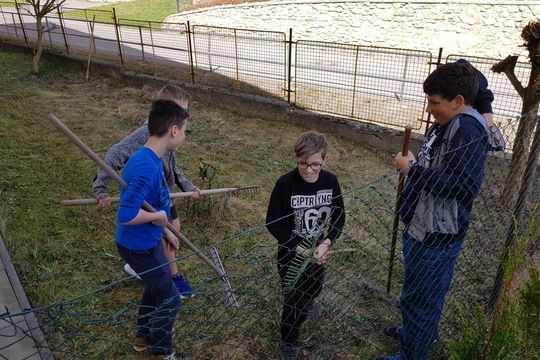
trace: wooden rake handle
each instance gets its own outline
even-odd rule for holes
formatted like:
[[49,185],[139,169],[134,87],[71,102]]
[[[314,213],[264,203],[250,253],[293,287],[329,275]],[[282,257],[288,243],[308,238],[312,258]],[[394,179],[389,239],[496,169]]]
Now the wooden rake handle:
[[[207,195],[216,194],[229,193],[233,195],[243,191],[249,192],[254,191],[259,187],[256,186],[251,186],[247,187],[227,188],[212,189],[200,190],[201,195]],[[70,200],[65,200],[61,201],[61,204],[67,206],[93,205],[98,203],[98,200],[94,199],[72,199]],[[178,198],[189,197],[195,193],[193,190],[188,192],[182,192],[170,193],[170,198]],[[110,197],[112,203],[119,202],[120,198],[118,197]]]
[[[55,116],[49,113],[48,117],[55,127],[63,133],[84,153],[97,164],[112,178],[117,181],[122,188],[127,187],[127,183],[111,168],[101,159],[85,144],[66,126]],[[227,275],[223,272],[209,259],[194,245],[169,222],[166,227],[181,241],[215,272],[224,280]],[[145,201],[143,204],[143,209],[150,212],[157,212],[150,204]]]

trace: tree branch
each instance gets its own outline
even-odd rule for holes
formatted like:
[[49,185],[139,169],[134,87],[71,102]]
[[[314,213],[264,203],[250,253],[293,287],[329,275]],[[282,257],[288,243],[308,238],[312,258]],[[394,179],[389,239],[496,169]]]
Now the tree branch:
[[496,73],[504,73],[510,81],[522,99],[524,99],[525,94],[525,90],[523,86],[516,76],[515,73],[515,66],[518,60],[518,56],[508,56],[508,57],[496,64],[492,66],[491,70]]

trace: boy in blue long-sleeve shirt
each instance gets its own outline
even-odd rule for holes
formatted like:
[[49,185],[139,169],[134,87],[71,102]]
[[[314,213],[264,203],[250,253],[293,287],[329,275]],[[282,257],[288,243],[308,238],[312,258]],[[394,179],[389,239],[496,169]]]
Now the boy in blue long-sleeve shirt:
[[[161,240],[163,234],[170,241],[178,243],[178,239],[166,227],[170,210],[170,198],[167,183],[164,176],[161,158],[166,151],[173,151],[185,140],[185,130],[188,116],[187,111],[171,100],[158,100],[153,103],[149,116],[148,125],[150,136],[145,145],[141,148],[128,160],[122,174],[123,179],[128,186],[120,191],[120,206],[118,210],[118,220],[115,238],[118,250],[121,256],[141,277],[145,287],[141,300],[137,320],[137,333],[134,345],[136,351],[148,350],[152,354],[168,360],[175,359],[172,341],[172,328],[180,303],[179,293],[170,275]],[[153,213],[142,210],[144,200],[158,210]]]
[[405,226],[403,235],[404,273],[403,287],[400,298],[400,307],[403,325],[394,332],[400,341],[400,354],[381,358],[385,360],[426,360],[431,346],[437,337],[439,322],[444,305],[445,297],[452,279],[456,262],[461,250],[470,219],[474,199],[478,195],[483,178],[484,166],[488,150],[495,146],[485,119],[473,106],[478,91],[479,81],[474,69],[469,63],[453,63],[440,66],[424,81],[424,91],[427,95],[428,104],[426,111],[432,114],[436,121],[429,130],[425,141],[416,160],[411,152],[405,156],[398,154],[395,160],[396,168],[409,176],[405,188],[401,195],[400,215]]

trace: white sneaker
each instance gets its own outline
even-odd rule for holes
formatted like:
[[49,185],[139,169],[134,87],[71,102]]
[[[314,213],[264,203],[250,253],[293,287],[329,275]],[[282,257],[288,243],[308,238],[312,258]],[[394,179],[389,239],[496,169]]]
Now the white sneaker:
[[129,275],[134,276],[139,280],[141,280],[140,276],[132,269],[130,265],[126,263],[124,266],[124,269]]

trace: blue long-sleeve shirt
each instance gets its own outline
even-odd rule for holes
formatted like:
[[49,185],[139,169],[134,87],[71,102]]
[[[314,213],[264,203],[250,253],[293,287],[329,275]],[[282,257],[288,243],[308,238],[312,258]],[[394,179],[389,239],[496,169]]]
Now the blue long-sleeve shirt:
[[152,224],[151,222],[138,225],[125,225],[136,217],[145,200],[158,211],[163,210],[169,214],[170,208],[170,200],[168,188],[163,172],[162,160],[152,150],[146,147],[142,147],[129,159],[122,173],[122,178],[129,185],[120,191],[120,204],[117,215],[118,219],[115,240],[119,245],[132,250],[145,250],[156,246],[161,239],[163,228]]

